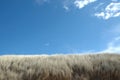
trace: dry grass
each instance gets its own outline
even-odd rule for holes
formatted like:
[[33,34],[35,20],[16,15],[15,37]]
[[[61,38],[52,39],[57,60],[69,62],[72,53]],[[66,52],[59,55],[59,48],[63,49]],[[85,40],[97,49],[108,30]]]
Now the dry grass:
[[0,80],[120,80],[120,55],[118,54],[92,54],[90,55],[62,55],[44,56],[6,56],[0,56]]

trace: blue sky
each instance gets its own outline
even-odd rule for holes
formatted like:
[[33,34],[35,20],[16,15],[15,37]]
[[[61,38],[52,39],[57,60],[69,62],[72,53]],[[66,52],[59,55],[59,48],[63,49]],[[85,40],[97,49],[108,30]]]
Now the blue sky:
[[120,0],[68,0],[0,0],[0,54],[47,54],[66,53],[64,54],[70,53],[74,53],[95,52],[120,52]]

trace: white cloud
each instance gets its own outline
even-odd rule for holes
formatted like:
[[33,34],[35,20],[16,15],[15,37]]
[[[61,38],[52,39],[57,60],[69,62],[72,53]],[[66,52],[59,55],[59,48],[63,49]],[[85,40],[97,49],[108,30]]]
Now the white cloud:
[[104,36],[105,41],[106,39],[109,40],[104,46],[106,46],[106,48],[105,48],[100,51],[97,52],[104,53],[102,52],[115,53],[120,53],[120,24],[118,23],[119,24],[114,24],[110,27],[112,28],[107,29],[107,31],[103,34],[106,34],[106,36]]
[[110,42],[109,42],[106,49],[99,52],[103,52],[116,53],[120,53],[120,36],[119,36],[115,38]]
[[[93,7],[95,11],[97,11],[99,12],[94,13],[94,16],[105,19],[105,20],[109,19],[113,17],[120,17],[120,1],[116,0],[105,1],[93,0],[59,0],[55,1],[58,2],[55,4],[62,3],[63,4],[63,8],[67,11],[71,10],[71,8],[78,7],[76,8],[81,9],[90,4],[96,2],[96,3]],[[48,3],[54,0],[36,0],[34,1],[38,4]],[[109,1],[109,5],[108,3]],[[100,11],[98,11],[99,9]],[[92,7],[91,8],[92,10]]]
[[99,17],[103,17],[102,18],[107,20],[108,19],[114,17],[119,17],[120,15],[120,2],[113,2],[108,5],[107,6],[104,10],[104,11],[96,13],[95,12],[95,16]]
[[64,4],[63,8],[68,11],[69,9],[69,7],[65,5]]
[[80,9],[91,3],[95,2],[97,0],[76,0],[74,3],[74,5]]

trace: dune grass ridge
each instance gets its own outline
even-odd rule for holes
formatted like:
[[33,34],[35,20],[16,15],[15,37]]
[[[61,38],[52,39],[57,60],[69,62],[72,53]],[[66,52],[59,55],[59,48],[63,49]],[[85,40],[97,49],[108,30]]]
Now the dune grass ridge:
[[120,80],[120,54],[89,54],[83,55],[75,54],[73,55],[50,55],[52,56],[47,55],[39,56],[41,55],[33,56],[29,56],[9,55],[0,56],[0,80]]

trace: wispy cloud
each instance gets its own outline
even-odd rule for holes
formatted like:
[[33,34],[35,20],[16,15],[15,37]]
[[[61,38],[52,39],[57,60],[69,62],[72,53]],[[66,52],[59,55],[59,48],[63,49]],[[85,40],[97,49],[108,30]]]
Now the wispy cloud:
[[116,53],[120,53],[120,36],[117,37],[112,40],[112,41],[107,44],[107,48],[104,50],[99,52],[108,52],[113,53],[111,52]]
[[119,17],[120,15],[120,2],[111,2],[110,4],[106,6],[106,7],[103,11],[96,13],[95,12],[95,16],[100,17],[98,18],[102,18],[106,20],[113,17]]
[[107,29],[106,33],[105,33],[107,38],[106,39],[110,40],[103,46],[105,46],[107,47],[100,51],[97,51],[103,53],[103,52],[116,53],[120,53],[120,24],[119,23],[117,24],[113,26],[112,25],[110,29]]
[[69,9],[69,7],[65,5],[63,7],[67,12]]
[[[75,8],[82,9],[88,5],[93,3],[96,2],[96,4],[91,7],[90,8],[90,9],[94,8],[94,12],[93,10],[94,14],[93,12],[94,16],[95,16],[99,18],[101,18],[107,20],[114,17],[120,17],[120,1],[118,0],[112,0],[106,1],[92,0],[56,0],[56,4],[60,3],[61,4],[62,2],[63,6],[60,7],[62,7],[67,11],[71,10],[71,8]],[[47,3],[52,1],[54,0],[35,0],[36,3],[39,4]],[[91,14],[90,12],[89,14]]]
[[97,0],[76,0],[75,2],[74,0],[74,5],[78,8],[80,9],[91,3],[95,2]]

